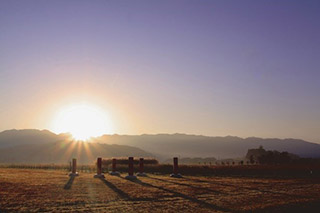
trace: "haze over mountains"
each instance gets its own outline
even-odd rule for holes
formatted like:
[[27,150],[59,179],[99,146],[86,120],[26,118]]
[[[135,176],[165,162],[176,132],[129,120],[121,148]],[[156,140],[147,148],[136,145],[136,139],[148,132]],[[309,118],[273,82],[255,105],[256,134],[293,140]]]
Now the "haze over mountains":
[[262,145],[267,150],[285,151],[304,157],[320,157],[320,144],[312,143],[303,140],[295,139],[265,139],[253,137],[244,139],[239,137],[230,136],[222,137],[212,137],[195,135],[177,134],[159,134],[157,135],[142,135],[138,136],[114,135],[106,135],[99,137],[94,140],[95,142],[112,144],[129,145],[137,147],[152,153],[161,158],[166,158],[175,156],[186,157],[214,157],[219,159],[226,158],[236,158],[245,156],[248,149],[257,148]]
[[231,158],[237,158],[245,156],[248,149],[259,147],[261,145],[267,150],[286,151],[304,157],[320,157],[320,144],[311,143],[306,141],[295,139],[282,139],[242,138],[229,136],[223,137],[212,137],[181,134],[168,134],[146,135],[135,136],[123,135],[104,135],[100,137],[93,138],[91,143],[84,143],[72,142],[71,138],[69,134],[55,134],[47,130],[7,130],[0,133],[0,163],[66,163],[73,157],[77,157],[80,163],[92,163],[97,156],[106,157],[134,156],[155,157],[162,161],[174,156],[183,157],[214,157],[218,159]]
[[46,130],[27,129],[19,130],[14,129],[12,130],[6,130],[2,132],[0,132],[0,148],[9,147],[16,146],[14,145],[33,144],[41,144],[60,141],[65,140],[71,137],[71,135],[69,134],[62,134],[58,135]]
[[132,155],[134,156],[149,157],[153,157],[153,155],[135,147],[129,146],[112,144],[114,145],[96,143],[76,142],[71,140],[69,134],[63,134],[57,135],[47,130],[8,130],[0,133],[0,163],[65,163],[69,162],[71,158],[77,158],[80,164],[93,164],[98,156],[107,157],[120,157]]

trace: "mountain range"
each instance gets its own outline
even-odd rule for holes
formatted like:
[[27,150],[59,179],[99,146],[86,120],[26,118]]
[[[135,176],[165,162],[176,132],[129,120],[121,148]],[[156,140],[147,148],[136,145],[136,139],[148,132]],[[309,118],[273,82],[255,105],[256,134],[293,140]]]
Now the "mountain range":
[[93,163],[96,157],[123,157],[128,156],[155,157],[161,161],[163,161],[174,156],[187,158],[188,157],[213,157],[217,159],[234,158],[239,158],[244,157],[249,149],[256,148],[262,146],[267,150],[286,151],[297,155],[301,157],[307,157],[320,158],[320,144],[313,143],[298,139],[282,139],[272,138],[266,139],[253,137],[247,138],[243,138],[231,136],[221,137],[213,137],[197,135],[178,134],[134,135],[104,135],[100,137],[92,138],[90,143],[72,141],[70,134],[55,134],[47,130],[34,130],[7,130],[0,133],[0,163],[66,163],[73,157],[77,157],[80,163]]
[[104,135],[93,140],[95,142],[111,144],[128,145],[140,148],[148,152],[150,152],[162,159],[175,156],[184,157],[214,157],[218,159],[231,158],[236,158],[245,156],[248,150],[262,146],[267,150],[276,150],[281,152],[286,151],[297,155],[301,157],[320,157],[320,144],[313,143],[298,139],[286,139],[268,138],[266,139],[254,137],[246,138],[242,138],[233,136],[219,137],[213,137],[197,135],[175,134],[158,134],[156,135],[142,135],[138,136],[116,135]]
[[130,156],[153,157],[155,156],[150,153],[148,153],[138,148],[130,146],[122,145],[79,142],[71,140],[70,134],[61,134],[57,135],[47,130],[8,130],[0,133],[0,163],[68,163],[71,158],[77,158],[80,164],[90,164],[94,163],[97,157],[126,157]]

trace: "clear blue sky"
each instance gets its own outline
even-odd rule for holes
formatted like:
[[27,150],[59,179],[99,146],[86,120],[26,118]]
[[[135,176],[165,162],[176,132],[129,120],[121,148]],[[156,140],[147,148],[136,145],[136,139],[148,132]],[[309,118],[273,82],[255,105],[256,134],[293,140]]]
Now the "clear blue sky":
[[111,113],[115,128],[115,132],[120,134],[171,133],[177,132],[210,135],[235,135],[243,137],[255,136],[285,138],[289,137],[300,138],[320,143],[320,1],[294,0],[236,1],[226,0],[214,1],[80,1],[40,1],[0,0],[0,130],[16,128],[50,128],[50,121],[56,109],[74,101],[84,101],[98,105]]

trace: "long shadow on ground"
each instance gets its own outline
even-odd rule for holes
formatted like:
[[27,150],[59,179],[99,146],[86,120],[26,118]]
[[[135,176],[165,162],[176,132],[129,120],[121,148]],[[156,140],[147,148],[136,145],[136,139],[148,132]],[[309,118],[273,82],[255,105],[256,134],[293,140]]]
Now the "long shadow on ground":
[[184,178],[190,181],[202,183],[206,183],[219,185],[227,187],[231,187],[236,189],[239,190],[243,189],[251,191],[255,191],[263,193],[267,193],[277,195],[281,195],[289,197],[298,198],[310,198],[307,196],[297,195],[280,192],[278,192],[267,190],[261,189],[254,187],[247,187],[238,185],[234,185],[225,183],[222,183],[214,181],[207,181],[198,179],[186,178]]
[[228,193],[226,193],[219,191],[211,189],[198,186],[194,186],[187,184],[174,181],[162,179],[148,176],[146,177],[148,178],[159,181],[175,184],[188,187],[196,189],[199,189],[209,192],[216,194],[222,194],[226,195]]
[[103,178],[99,178],[102,182],[112,190],[118,194],[122,199],[128,200],[132,200],[130,196],[126,193],[120,189],[118,188],[112,183]]
[[[155,198],[133,198],[129,196],[130,195],[126,193],[120,189],[112,183],[103,178],[100,178],[101,181],[112,190],[120,196],[120,198],[125,200],[132,201],[152,201],[156,202],[158,201],[158,202],[161,200],[156,200]],[[164,196],[167,197],[171,197],[169,196]]]
[[[138,179],[134,180],[128,180],[137,184],[139,184],[146,187],[151,187],[171,193],[176,197],[180,197],[195,203],[202,205],[202,206],[210,209],[219,211],[230,212],[231,210],[208,203],[204,201],[200,200],[197,199],[181,193],[179,192],[174,191],[160,186],[153,185],[149,183],[143,182],[141,180]],[[125,179],[126,178],[120,177],[121,178]]]
[[65,185],[64,188],[65,190],[69,190],[71,187],[74,181],[75,177],[76,176],[70,176],[70,177],[68,181]]

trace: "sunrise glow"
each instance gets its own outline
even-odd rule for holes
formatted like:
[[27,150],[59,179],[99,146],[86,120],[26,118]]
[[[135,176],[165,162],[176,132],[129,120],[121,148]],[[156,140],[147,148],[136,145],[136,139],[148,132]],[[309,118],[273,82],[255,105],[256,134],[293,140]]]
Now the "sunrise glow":
[[63,108],[57,112],[52,125],[55,132],[60,133],[67,132],[71,133],[75,140],[87,140],[93,137],[99,136],[105,134],[110,134],[113,130],[111,121],[106,111],[95,106],[90,105],[86,104],[78,104]]

